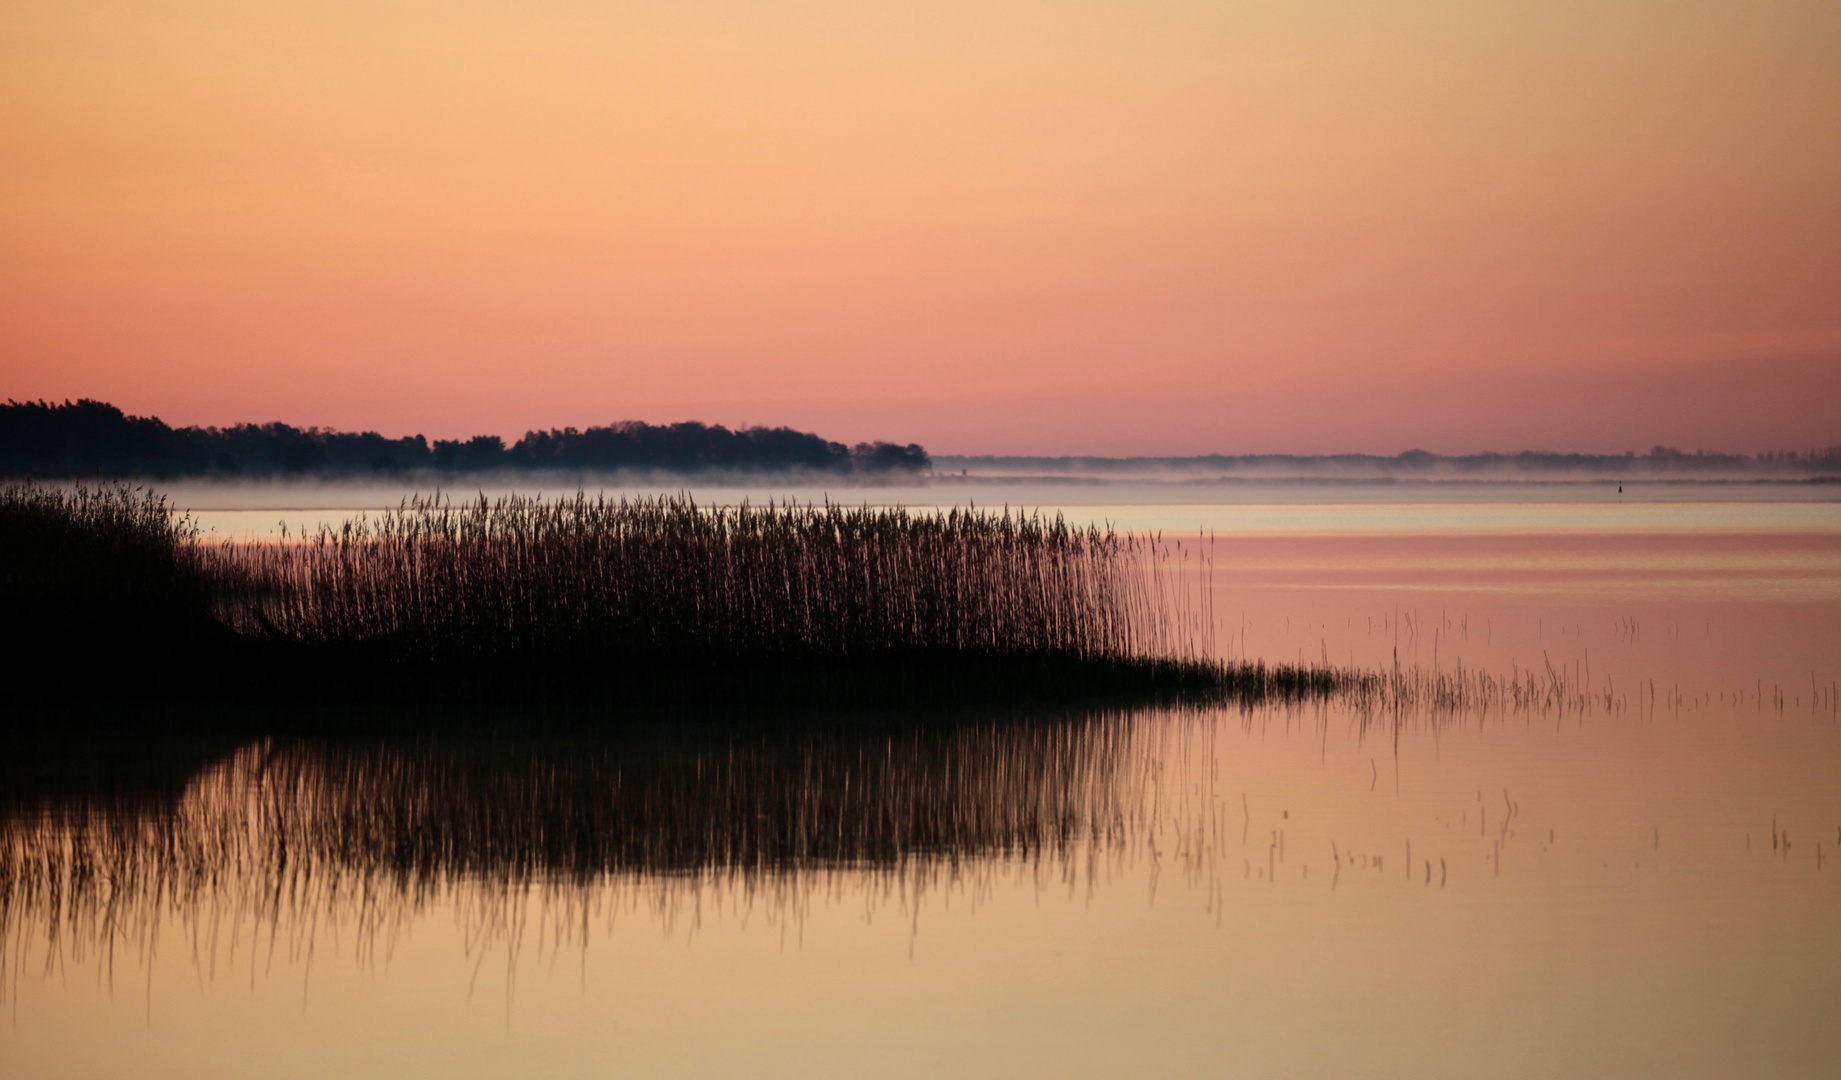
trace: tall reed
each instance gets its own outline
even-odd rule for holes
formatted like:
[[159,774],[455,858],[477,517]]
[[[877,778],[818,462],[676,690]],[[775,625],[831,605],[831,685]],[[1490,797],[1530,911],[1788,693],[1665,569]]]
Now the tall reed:
[[200,552],[212,575],[227,586],[223,615],[237,630],[313,645],[355,648],[398,662],[447,664],[725,659],[850,659],[902,655],[967,655],[1117,660],[1197,655],[1196,619],[1172,619],[1155,542],[1033,514],[959,509],[933,512],[793,503],[704,508],[688,497],[609,499],[581,495],[555,500],[516,496],[458,504],[437,498],[415,498],[377,517],[324,528],[295,542],[230,544]]
[[93,487],[46,486],[27,482],[0,486],[0,635],[4,635],[4,662],[32,672],[54,656],[92,662],[129,652],[145,656],[165,654],[189,641],[208,624],[212,588],[192,556],[197,525],[153,490],[122,484]]

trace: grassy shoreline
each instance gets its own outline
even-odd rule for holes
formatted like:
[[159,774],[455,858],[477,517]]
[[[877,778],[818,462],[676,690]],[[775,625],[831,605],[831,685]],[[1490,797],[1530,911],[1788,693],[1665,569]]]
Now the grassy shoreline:
[[16,485],[0,490],[0,595],[7,611],[5,660],[18,698],[153,701],[629,702],[786,703],[864,700],[1249,701],[1313,697],[1354,687],[1362,677],[1333,669],[1222,663],[1207,654],[1207,601],[1186,595],[1168,550],[1151,541],[1008,511],[914,512],[832,506],[699,507],[687,498],[622,501],[591,499],[412,500],[381,516],[282,544],[202,544],[191,521],[154,492],[128,486],[57,488]]

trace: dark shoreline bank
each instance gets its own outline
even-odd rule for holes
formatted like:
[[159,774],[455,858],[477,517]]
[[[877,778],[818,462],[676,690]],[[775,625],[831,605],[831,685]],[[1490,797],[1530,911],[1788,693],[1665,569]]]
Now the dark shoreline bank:
[[414,502],[374,523],[279,546],[209,547],[158,494],[125,487],[68,491],[27,486],[0,489],[0,596],[6,610],[0,665],[14,703],[98,702],[119,705],[196,702],[547,705],[814,705],[838,703],[1213,704],[1320,697],[1361,683],[1363,675],[1338,670],[1201,660],[1191,626],[1173,623],[1154,545],[1032,516],[811,507],[704,509],[686,500]]
[[881,656],[853,660],[732,660],[701,658],[606,666],[399,664],[286,643],[267,643],[213,628],[214,643],[123,654],[72,647],[11,646],[0,671],[11,686],[9,716],[21,719],[19,706],[76,703],[124,706],[199,704],[282,705],[367,704],[470,706],[799,706],[921,704],[1087,705],[1106,706],[1252,704],[1323,697],[1348,687],[1352,674],[1333,669],[1167,660],[947,655]]

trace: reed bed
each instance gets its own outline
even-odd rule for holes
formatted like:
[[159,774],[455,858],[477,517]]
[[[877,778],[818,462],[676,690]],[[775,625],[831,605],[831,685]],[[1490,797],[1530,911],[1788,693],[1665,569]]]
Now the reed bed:
[[194,640],[209,625],[212,589],[193,559],[197,525],[151,489],[130,486],[54,487],[25,483],[0,486],[0,657],[23,673],[42,678],[45,664],[61,656],[112,659],[128,656],[165,657]]
[[79,598],[107,596],[117,601],[127,598],[167,598],[192,590],[194,572],[183,555],[197,538],[197,527],[190,517],[173,509],[164,496],[148,489],[123,485],[103,487],[50,487],[26,483],[0,487],[0,575],[0,591],[15,604],[29,597],[66,603]]
[[847,660],[896,656],[1046,657],[1109,661],[1200,658],[1199,619],[1172,618],[1156,542],[1033,514],[959,509],[930,513],[824,504],[702,507],[686,496],[614,500],[579,496],[554,500],[515,496],[457,504],[437,498],[414,498],[397,509],[284,542],[233,544],[199,551],[212,577],[226,585],[222,615],[238,631],[310,645],[368,652],[393,662],[419,664],[618,663],[624,665],[692,660]]
[[48,694],[143,699],[201,694],[248,698],[523,699],[527,696],[719,700],[1008,695],[1258,701],[1319,696],[1365,685],[1365,675],[1341,669],[1224,661],[1217,657],[1207,551],[1007,508],[930,511],[799,503],[705,507],[688,498],[411,498],[392,510],[274,542],[203,543],[192,520],[144,489],[24,486],[0,489],[0,578],[22,644],[0,659]]

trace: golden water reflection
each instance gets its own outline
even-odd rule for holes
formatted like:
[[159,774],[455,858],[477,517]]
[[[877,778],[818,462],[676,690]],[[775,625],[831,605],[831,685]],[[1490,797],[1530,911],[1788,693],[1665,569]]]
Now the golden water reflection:
[[591,1073],[613,1061],[642,1074],[836,1075],[1174,1070],[1282,1075],[1543,1075],[1582,1059],[1624,1075],[1825,1075],[1840,1051],[1841,948],[1830,928],[1841,901],[1841,730],[1828,717],[1785,711],[1536,710],[1383,716],[1329,703],[1222,710],[841,719],[818,727],[732,718],[673,729],[553,727],[526,736],[448,731],[380,739],[259,737],[201,763],[177,786],[51,787],[10,804],[0,836],[0,941],[4,941],[7,1067],[19,1075],[236,1075],[251,1057],[282,1075]]

